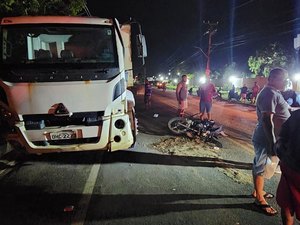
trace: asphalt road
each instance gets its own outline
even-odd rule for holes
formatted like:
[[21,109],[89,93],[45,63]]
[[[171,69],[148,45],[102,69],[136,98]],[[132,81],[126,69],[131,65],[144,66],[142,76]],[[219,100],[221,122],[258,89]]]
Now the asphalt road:
[[[257,121],[254,105],[246,104],[241,104],[237,102],[219,101],[214,100],[212,111],[212,117],[218,124],[223,125],[226,131],[232,138],[244,140],[246,142],[250,143],[253,130]],[[154,89],[154,93],[152,97],[152,107],[148,110],[143,109],[143,103],[139,94],[137,97],[138,101],[138,117],[142,117],[141,125],[143,132],[162,135],[169,134],[166,123],[169,119],[176,116],[177,104],[174,91],[168,91],[164,92],[159,89]],[[188,107],[186,111],[186,115],[193,115],[199,112],[199,98],[196,96],[188,96]],[[153,115],[160,112],[159,118],[155,119],[160,121],[157,123],[153,123]]]
[[[256,122],[254,112],[243,107],[222,102],[214,104],[214,119],[219,123],[225,123],[227,114],[234,121],[250,126],[250,128],[228,126],[234,123],[230,122],[224,127],[231,136],[223,140],[224,148],[219,153],[220,158],[172,155],[164,154],[154,149],[151,144],[170,135],[166,123],[169,119],[176,115],[176,103],[174,99],[174,92],[161,92],[154,89],[152,108],[148,110],[143,109],[143,95],[136,96],[140,132],[137,139],[137,144],[134,149],[107,153],[101,152],[65,153],[26,157],[0,175],[0,225],[53,224],[94,224],[108,224],[112,225],[121,224],[139,225],[148,224],[176,224],[235,225],[240,224],[255,225],[262,224],[267,225],[280,224],[279,216],[269,217],[260,212],[253,204],[253,200],[250,195],[252,188],[251,184],[241,184],[228,177],[221,168],[228,168],[250,175],[253,154],[250,147],[251,127]],[[276,175],[272,180],[266,182],[266,189],[274,194],[280,176]],[[196,113],[198,108],[196,99],[191,99],[188,113]],[[270,203],[278,208],[273,198]],[[230,108],[229,112],[224,112],[224,108]],[[217,108],[223,111],[218,113]],[[158,117],[152,116],[158,113]]]

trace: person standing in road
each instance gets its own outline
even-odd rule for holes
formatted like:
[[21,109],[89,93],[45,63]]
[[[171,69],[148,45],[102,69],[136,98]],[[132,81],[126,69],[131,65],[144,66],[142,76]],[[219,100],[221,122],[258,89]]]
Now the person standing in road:
[[260,90],[260,88],[256,81],[255,80],[254,85],[252,88],[252,93],[251,104],[255,104],[257,96]]
[[248,89],[245,83],[241,89],[241,102],[244,103],[246,102],[246,98]]
[[292,112],[291,116],[283,125],[280,132],[278,141],[276,142],[275,149],[280,160],[281,176],[277,191],[276,199],[278,204],[281,208],[281,213],[282,221],[284,225],[294,225],[294,214],[299,221],[300,219],[300,128],[299,124],[300,118],[300,110],[295,110],[297,111]]
[[254,188],[252,195],[255,199],[255,205],[267,215],[273,215],[277,214],[277,211],[267,203],[266,199],[275,196],[264,191],[264,179],[263,175],[268,156],[275,155],[274,148],[275,143],[282,125],[290,116],[290,107],[284,99],[280,92],[285,87],[287,76],[287,71],[281,68],[274,68],[270,72],[267,85],[262,89],[257,98],[256,109],[258,120],[256,127],[253,134],[252,140],[255,152],[255,154],[252,171],[253,176]]
[[186,109],[188,105],[187,98],[188,94],[187,81],[187,75],[182,75],[182,79],[181,82],[178,83],[176,90],[176,96],[178,103],[178,115],[179,117],[183,117]]
[[162,89],[164,93],[166,90],[166,82],[163,82],[162,85]]
[[199,101],[200,116],[200,120],[203,120],[203,117],[206,111],[208,121],[209,120],[211,120],[211,116],[212,102],[213,96],[217,94],[216,89],[214,84],[209,81],[208,81],[199,87],[200,103]]
[[152,90],[152,86],[150,82],[147,79],[146,78],[145,83],[144,90],[145,88],[144,97],[145,108],[148,109],[151,107],[151,102]]

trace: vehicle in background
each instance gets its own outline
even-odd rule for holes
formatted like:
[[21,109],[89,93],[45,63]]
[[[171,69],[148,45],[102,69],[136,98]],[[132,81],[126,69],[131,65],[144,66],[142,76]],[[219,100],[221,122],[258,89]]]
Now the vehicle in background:
[[162,82],[157,82],[156,85],[158,89],[161,89],[162,87]]
[[25,150],[29,153],[40,153],[94,150],[107,150],[111,151],[130,148],[135,142],[137,130],[134,111],[134,100],[126,89],[132,78],[131,45],[130,38],[131,32],[128,26],[121,27],[116,19],[107,19],[88,17],[51,16],[27,16],[25,17],[8,17],[1,20],[0,34],[1,38],[0,81],[0,118],[1,128],[5,127],[4,136],[14,147]]
[[166,88],[167,82],[157,82],[156,86],[157,86],[158,89],[163,89],[161,90],[166,91]]
[[230,89],[232,90],[229,90],[228,95],[228,100],[231,101],[239,101],[240,100],[240,96],[237,91],[236,93],[234,89]]

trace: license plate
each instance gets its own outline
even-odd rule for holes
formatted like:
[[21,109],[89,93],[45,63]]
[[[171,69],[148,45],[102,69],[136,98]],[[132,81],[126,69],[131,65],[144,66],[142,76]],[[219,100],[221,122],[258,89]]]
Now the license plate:
[[53,140],[61,140],[72,139],[76,138],[76,133],[73,131],[64,131],[60,132],[50,133],[50,139]]

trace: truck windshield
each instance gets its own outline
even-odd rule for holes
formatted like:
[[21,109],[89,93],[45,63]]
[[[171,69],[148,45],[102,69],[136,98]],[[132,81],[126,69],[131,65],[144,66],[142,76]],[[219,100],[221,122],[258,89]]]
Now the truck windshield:
[[22,25],[2,26],[2,50],[2,63],[7,66],[12,65],[26,66],[30,64],[31,69],[36,63],[39,67],[41,63],[46,66],[53,66],[53,64],[63,64],[68,67],[68,65],[71,67],[79,64],[83,66],[88,63],[89,68],[93,68],[93,63],[98,69],[101,64],[106,66],[111,65],[110,67],[117,65],[117,53],[114,38],[114,33],[112,27],[108,26],[91,26],[87,27],[82,25],[65,26],[53,25],[43,25],[43,27],[36,25]]

